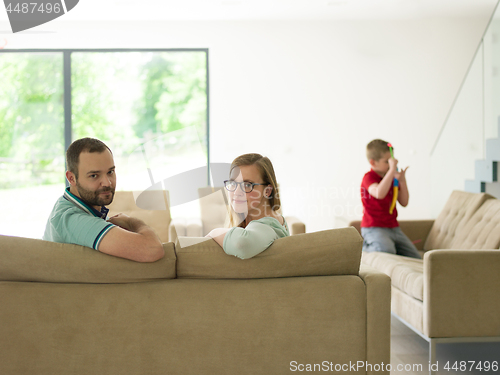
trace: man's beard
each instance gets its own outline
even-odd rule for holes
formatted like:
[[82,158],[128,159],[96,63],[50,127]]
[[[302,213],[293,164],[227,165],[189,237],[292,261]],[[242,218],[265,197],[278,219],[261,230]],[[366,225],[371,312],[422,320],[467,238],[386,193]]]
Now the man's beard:
[[[86,203],[91,206],[103,206],[108,205],[112,202],[114,197],[115,189],[110,187],[105,187],[96,191],[88,190],[84,188],[76,181],[76,187],[81,199]],[[99,193],[107,192],[111,192],[111,196],[108,198],[101,197]]]

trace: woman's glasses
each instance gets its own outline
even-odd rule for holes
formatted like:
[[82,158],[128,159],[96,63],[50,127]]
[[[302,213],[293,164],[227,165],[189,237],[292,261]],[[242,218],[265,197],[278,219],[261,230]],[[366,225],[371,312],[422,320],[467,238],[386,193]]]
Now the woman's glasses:
[[232,180],[225,180],[224,183],[225,189],[233,193],[237,188],[239,184],[240,188],[240,189],[246,193],[249,193],[253,191],[255,185],[267,185],[269,184],[261,183],[253,183],[244,181],[240,182],[239,182]]

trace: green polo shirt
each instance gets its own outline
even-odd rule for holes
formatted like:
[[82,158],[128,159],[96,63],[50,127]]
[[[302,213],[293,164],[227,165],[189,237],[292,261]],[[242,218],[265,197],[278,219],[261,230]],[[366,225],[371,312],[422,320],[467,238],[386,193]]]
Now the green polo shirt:
[[79,198],[72,194],[67,187],[63,196],[58,199],[53,209],[47,222],[43,238],[44,240],[62,243],[71,243],[86,246],[98,250],[102,239],[115,225],[106,221],[108,210],[103,206],[101,213],[85,203]]

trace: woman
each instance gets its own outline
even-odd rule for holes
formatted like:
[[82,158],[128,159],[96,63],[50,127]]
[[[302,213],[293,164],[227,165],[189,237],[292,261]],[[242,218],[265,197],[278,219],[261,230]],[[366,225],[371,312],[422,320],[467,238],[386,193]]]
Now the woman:
[[278,187],[272,163],[267,157],[255,153],[238,156],[232,163],[229,180],[224,181],[224,186],[228,192],[229,208],[229,228],[218,228],[211,231],[206,237],[211,237],[222,247],[227,254],[243,259],[248,259],[260,253],[269,247],[276,239],[290,235],[286,221],[281,214]]

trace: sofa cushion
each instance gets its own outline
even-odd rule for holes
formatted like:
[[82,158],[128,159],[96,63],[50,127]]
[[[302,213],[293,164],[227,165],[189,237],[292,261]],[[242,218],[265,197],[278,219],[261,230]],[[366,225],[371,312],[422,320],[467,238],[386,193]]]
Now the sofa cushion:
[[104,254],[90,248],[78,245],[58,243],[29,238],[5,236],[0,235],[0,281],[29,281],[63,283],[121,283],[140,282],[161,279],[172,279],[176,277],[176,261],[173,243],[164,243],[165,257],[155,263],[140,263]]
[[390,277],[392,286],[397,288],[412,297],[421,301],[423,301],[423,261],[420,259],[411,258],[387,253],[375,252],[367,253],[363,251],[362,259],[362,263],[369,265],[386,274]]
[[252,258],[244,260],[226,254],[218,244],[211,239],[189,246],[180,247],[177,243],[175,249],[177,256],[177,278],[194,278],[225,279],[289,277],[296,276],[343,275],[358,275],[361,254],[362,238],[356,230],[350,227],[296,235],[278,239],[267,250]]
[[453,191],[445,206],[434,223],[424,245],[424,251],[436,249],[450,249],[457,232],[461,231],[473,215],[486,200],[494,198],[493,196],[483,193],[479,194],[460,191]]
[[451,245],[451,249],[500,249],[500,200],[496,199],[490,199],[484,202],[468,221],[457,233]]

